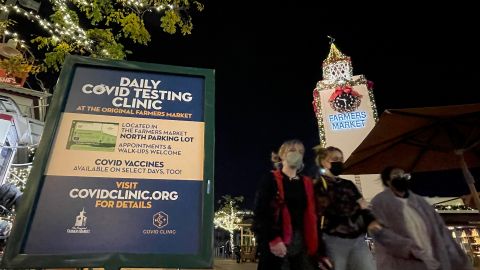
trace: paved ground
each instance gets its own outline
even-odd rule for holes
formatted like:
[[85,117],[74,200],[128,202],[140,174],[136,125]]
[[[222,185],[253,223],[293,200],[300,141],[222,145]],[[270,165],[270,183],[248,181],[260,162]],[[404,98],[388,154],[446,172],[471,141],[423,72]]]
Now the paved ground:
[[214,263],[214,269],[217,270],[256,270],[257,268],[257,263],[246,262],[242,263],[238,263],[237,264],[235,260],[216,259]]
[[[232,259],[215,259],[214,262],[214,270],[256,270],[257,268],[257,263],[247,262],[240,263],[236,263],[236,261]],[[177,270],[176,268],[172,269],[172,268],[167,269],[163,268],[122,268],[122,270]],[[64,268],[62,269],[44,269],[47,270],[75,270],[75,268]],[[93,270],[105,270],[102,268],[93,268]],[[205,270],[203,269],[189,269],[192,270]],[[83,268],[84,270],[88,270],[88,268]]]
[[[257,263],[247,262],[240,263],[236,263],[236,261],[232,259],[217,259],[217,257],[214,261],[214,270],[256,270],[257,268]],[[178,270],[170,268],[168,269],[162,268],[122,268],[122,270]],[[102,270],[104,269],[98,268],[94,268],[94,270]],[[189,269],[192,270],[206,270],[204,269]],[[64,270],[76,270],[74,269],[61,269]],[[54,270],[60,270],[58,269],[51,269]],[[88,269],[83,269],[86,270]]]

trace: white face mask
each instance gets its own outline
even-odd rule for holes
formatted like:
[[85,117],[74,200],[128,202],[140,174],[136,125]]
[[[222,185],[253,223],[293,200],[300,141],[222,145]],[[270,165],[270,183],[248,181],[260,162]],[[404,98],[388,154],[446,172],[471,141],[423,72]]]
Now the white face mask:
[[287,164],[290,168],[297,169],[301,167],[303,163],[303,155],[298,152],[288,152],[285,160]]

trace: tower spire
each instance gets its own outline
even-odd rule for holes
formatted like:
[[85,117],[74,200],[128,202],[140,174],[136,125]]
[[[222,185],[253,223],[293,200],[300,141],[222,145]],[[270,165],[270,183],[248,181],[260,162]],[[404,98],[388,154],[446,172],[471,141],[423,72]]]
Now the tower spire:
[[331,83],[337,83],[342,84],[352,79],[353,75],[353,68],[351,62],[351,58],[343,54],[337,47],[334,42],[336,40],[332,37],[328,36],[330,40],[330,50],[328,55],[326,59],[324,60],[322,65],[323,69],[323,79],[328,81]]

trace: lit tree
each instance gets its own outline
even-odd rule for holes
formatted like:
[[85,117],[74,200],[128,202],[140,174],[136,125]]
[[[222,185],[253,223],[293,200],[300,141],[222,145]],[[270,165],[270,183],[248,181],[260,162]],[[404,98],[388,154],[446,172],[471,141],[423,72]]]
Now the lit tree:
[[[195,0],[49,0],[52,7],[51,13],[44,17],[18,4],[16,0],[0,0],[0,10],[2,14],[0,18],[0,36],[3,40],[12,38],[19,42],[21,47],[26,48],[28,43],[21,37],[26,37],[31,28],[15,31],[15,22],[6,18],[10,15],[23,16],[42,27],[46,35],[35,37],[31,42],[35,43],[39,49],[45,53],[43,57],[37,57],[44,60],[40,66],[42,71],[50,70],[59,71],[66,55],[70,54],[85,55],[99,58],[124,59],[129,52],[121,42],[129,40],[137,44],[147,45],[151,38],[144,22],[144,16],[149,13],[154,13],[160,18],[159,23],[164,32],[173,34],[179,31],[184,35],[191,34],[193,26],[190,11],[203,11],[203,4]],[[25,1],[39,5],[35,0],[22,0],[25,6]]]
[[22,162],[26,163],[12,164],[9,170],[6,178],[6,182],[14,184],[19,190],[23,192],[26,186],[26,183],[32,168],[34,158],[35,154],[37,148],[32,146],[27,147],[28,151],[28,160]]
[[12,166],[9,171],[8,178],[7,176],[6,182],[12,183],[19,188],[19,190],[23,192],[26,186],[26,182],[30,173],[32,167],[33,166],[29,165],[28,166],[24,166],[20,167]]
[[[180,33],[184,35],[190,35],[193,27],[191,10],[201,12],[204,7],[201,2],[194,0],[50,0],[50,3],[41,3],[51,5],[51,14],[40,14],[33,10],[38,10],[40,3],[32,0],[0,0],[0,42],[12,39],[18,43],[18,48],[22,51],[23,55],[0,60],[0,67],[13,75],[31,72],[35,73],[45,71],[59,72],[66,56],[70,54],[83,55],[97,58],[124,59],[129,52],[122,43],[128,41],[148,46],[151,38],[144,21],[144,15],[151,13],[159,17],[159,24],[163,31],[170,34]],[[31,166],[12,167],[8,179],[23,189],[30,170]],[[38,36],[29,42],[25,40],[37,27],[19,27],[12,18],[24,17],[30,22],[38,24],[43,31],[42,35]],[[30,42],[36,46],[39,55],[34,55],[29,47]],[[38,80],[39,86],[45,90],[43,82]],[[50,81],[55,82],[52,76],[48,76]],[[35,63],[37,58],[41,63]]]
[[244,211],[241,211],[239,204],[245,199],[241,196],[237,197],[232,197],[229,195],[225,195],[217,202],[220,204],[220,208],[215,212],[214,219],[214,223],[215,227],[221,228],[229,232],[230,236],[230,248],[233,248],[233,237],[234,231],[240,229],[239,225],[243,219],[243,215]]

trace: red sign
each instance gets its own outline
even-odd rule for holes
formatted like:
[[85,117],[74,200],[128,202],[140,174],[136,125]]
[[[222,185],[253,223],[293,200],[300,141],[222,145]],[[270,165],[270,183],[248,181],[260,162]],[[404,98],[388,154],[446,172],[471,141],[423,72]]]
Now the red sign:
[[22,78],[17,77],[10,75],[7,74],[5,70],[0,68],[0,82],[17,86],[23,86],[25,82],[27,76],[25,76]]

